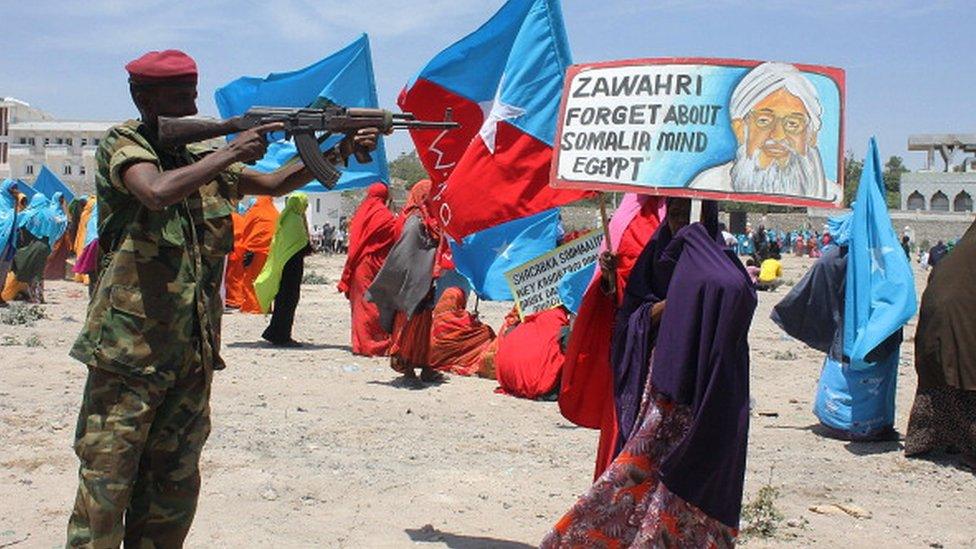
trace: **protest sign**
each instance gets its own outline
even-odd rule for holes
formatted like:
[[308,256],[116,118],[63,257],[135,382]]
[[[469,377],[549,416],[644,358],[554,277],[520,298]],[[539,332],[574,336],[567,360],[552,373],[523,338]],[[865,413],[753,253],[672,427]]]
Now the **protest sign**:
[[534,259],[504,273],[515,299],[517,308],[521,318],[542,311],[562,305],[559,293],[559,284],[564,274],[577,271],[596,261],[603,238],[602,232],[593,230],[578,238]]
[[639,192],[647,194],[805,206],[838,207],[843,197],[843,151],[844,71],[836,68],[782,63],[721,59],[675,58],[621,61],[571,66],[566,75],[556,139],[559,148],[552,164],[551,183],[553,187]]

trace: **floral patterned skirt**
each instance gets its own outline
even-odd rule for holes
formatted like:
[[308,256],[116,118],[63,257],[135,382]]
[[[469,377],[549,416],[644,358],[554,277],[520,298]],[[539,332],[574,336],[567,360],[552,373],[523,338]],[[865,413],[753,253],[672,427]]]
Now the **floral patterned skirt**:
[[905,444],[906,455],[918,455],[933,450],[942,450],[949,448],[966,453],[970,456],[976,456],[976,391],[966,391],[951,387],[940,387],[917,392],[915,398],[909,421]]
[[573,548],[666,547],[721,548],[734,546],[737,531],[710,517],[700,510],[669,491],[659,479],[659,465],[670,450],[681,441],[691,424],[692,416],[688,407],[675,404],[666,397],[654,392],[649,376],[635,433],[626,444],[622,452],[590,489],[554,527],[542,542],[542,548]]

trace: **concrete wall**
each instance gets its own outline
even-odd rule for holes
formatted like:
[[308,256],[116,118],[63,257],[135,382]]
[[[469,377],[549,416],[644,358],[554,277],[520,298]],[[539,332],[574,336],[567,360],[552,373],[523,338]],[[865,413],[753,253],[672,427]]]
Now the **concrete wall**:
[[[919,244],[927,240],[932,246],[938,240],[947,241],[960,238],[974,222],[974,215],[970,213],[952,213],[940,214],[929,212],[922,213],[889,211],[894,228],[900,236],[907,226],[915,244]],[[779,230],[792,230],[800,228],[822,231],[824,225],[829,217],[840,214],[849,210],[827,210],[811,209],[809,213],[783,214],[748,214],[748,220],[755,228],[760,224]],[[570,206],[562,209],[562,219],[567,228],[600,228],[598,208],[587,208]],[[720,215],[720,221],[729,226],[729,214],[723,211]]]
[[[889,211],[895,231],[900,235],[907,229],[914,243],[919,244],[927,240],[933,246],[937,240],[947,241],[960,238],[974,222],[974,214],[944,214]],[[768,214],[764,216],[750,213],[749,220],[754,227],[761,223],[778,230],[791,230],[801,227],[808,227],[814,230],[821,231],[828,218],[849,210],[823,210],[811,209],[808,214]]]

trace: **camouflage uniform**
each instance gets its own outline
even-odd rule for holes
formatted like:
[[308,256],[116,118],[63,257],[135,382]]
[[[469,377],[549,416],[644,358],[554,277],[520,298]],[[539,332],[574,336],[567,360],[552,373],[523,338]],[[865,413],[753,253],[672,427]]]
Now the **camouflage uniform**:
[[224,367],[218,353],[222,304],[219,295],[224,257],[233,247],[232,202],[238,199],[237,182],[243,165],[235,164],[183,201],[156,212],[144,207],[127,189],[119,176],[132,163],[151,162],[164,171],[197,162],[205,152],[193,149],[155,151],[140,122],[129,121],[110,130],[96,151],[99,247],[98,280],[83,329],[71,351],[71,356],[90,366],[75,437],[75,450],[80,460],[79,488],[68,528],[68,546],[117,547],[124,539],[126,546],[167,547],[181,546],[192,522],[200,485],[199,458],[210,428],[209,400],[212,371]]

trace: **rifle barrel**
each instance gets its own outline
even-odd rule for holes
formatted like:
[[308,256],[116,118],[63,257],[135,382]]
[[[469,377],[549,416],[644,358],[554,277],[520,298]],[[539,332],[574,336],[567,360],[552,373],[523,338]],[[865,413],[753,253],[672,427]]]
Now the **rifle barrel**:
[[459,128],[460,124],[456,122],[444,122],[424,121],[411,120],[407,121],[394,121],[392,125],[394,129],[398,128],[415,129],[446,129]]

